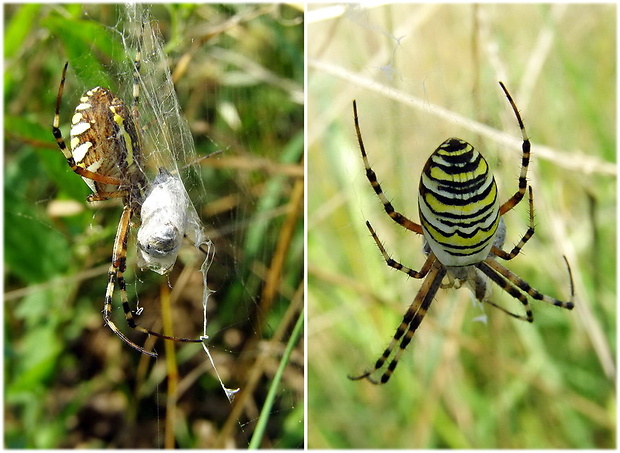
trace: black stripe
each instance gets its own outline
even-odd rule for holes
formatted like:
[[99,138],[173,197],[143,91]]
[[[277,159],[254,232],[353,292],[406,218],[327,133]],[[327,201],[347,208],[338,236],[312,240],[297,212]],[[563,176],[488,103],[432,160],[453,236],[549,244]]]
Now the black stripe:
[[468,153],[456,155],[441,155],[436,157],[441,157],[441,161],[433,161],[434,166],[439,168],[447,174],[455,174],[473,172],[477,170],[482,157],[478,152],[474,158],[473,152],[468,152]]
[[[488,214],[483,217],[476,216],[472,215],[458,217],[455,221],[449,220],[446,217],[437,219],[441,224],[450,227],[460,227],[464,229],[469,228],[469,227],[486,223],[490,218],[494,218],[496,217],[495,213],[491,210]],[[487,231],[491,229],[489,228],[485,229],[483,228],[479,228],[480,230]],[[472,219],[469,221],[464,221],[464,219]],[[436,225],[434,223],[428,222],[432,225]],[[480,210],[477,214],[481,214]],[[436,228],[440,230],[440,228]]]
[[[446,244],[440,241],[435,241],[442,246],[444,252],[449,254],[453,256],[469,256],[477,254],[485,248],[493,237],[489,238],[491,239],[479,243],[467,246],[451,245]],[[459,252],[460,249],[464,252]]]
[[[419,190],[421,196],[427,206],[430,204],[426,201],[426,197],[431,194],[441,203],[453,207],[464,206],[476,203],[478,203],[489,195],[489,193],[493,190],[495,186],[494,184],[490,184],[484,192],[475,194],[468,198],[459,197],[455,198],[438,193],[421,184]],[[496,194],[491,202],[483,207],[490,206],[497,200],[497,190]],[[442,212],[437,212],[431,209],[435,213],[439,216],[450,216],[450,214],[445,214]],[[484,211],[481,208],[478,212]]]
[[[462,238],[470,238],[474,237],[477,233],[481,231],[486,232],[492,231],[496,226],[495,222],[491,223],[487,228],[477,228],[473,230],[471,234],[466,234],[460,230],[456,230],[453,232],[447,232],[437,225],[431,222],[429,222],[427,218],[421,215],[423,221],[426,225],[430,225],[433,229],[437,230],[444,238],[449,238],[455,235]],[[436,241],[443,244],[443,243],[433,236]],[[461,225],[456,224],[460,227]]]
[[450,192],[456,194],[466,194],[476,192],[486,184],[489,181],[488,174],[484,174],[471,179],[461,181],[449,180],[439,180],[428,175],[428,178],[432,181],[438,184],[438,189],[446,192]]

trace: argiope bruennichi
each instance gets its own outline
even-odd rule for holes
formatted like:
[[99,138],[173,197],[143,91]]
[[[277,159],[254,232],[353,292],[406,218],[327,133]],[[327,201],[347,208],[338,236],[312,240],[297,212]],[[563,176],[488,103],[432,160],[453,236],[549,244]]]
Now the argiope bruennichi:
[[[111,319],[113,293],[117,284],[125,316],[129,326],[143,333],[153,335],[162,339],[185,342],[201,342],[201,339],[190,339],[167,336],[136,325],[128,300],[124,275],[126,267],[127,245],[131,222],[140,218],[142,205],[148,195],[149,185],[143,171],[144,167],[138,124],[139,78],[141,55],[138,50],[134,63],[133,88],[133,102],[131,114],[126,104],[106,88],[96,87],[89,90],[82,96],[72,118],[70,150],[66,145],[60,129],[60,109],[68,63],[64,67],[58,93],[52,131],[57,143],[67,160],[69,167],[83,179],[93,192],[87,197],[88,202],[119,198],[123,200],[123,208],[114,243],[112,261],[109,270],[103,313],[104,323],[126,343],[142,353],[157,358],[157,352],[146,350],[128,339],[117,327]],[[140,248],[142,253],[154,253],[156,258],[165,255],[176,239],[173,235],[167,235],[171,241],[161,240],[156,244],[161,250],[154,250],[152,246]]]
[[[526,177],[530,158],[530,142],[516,105],[502,82],[499,83],[512,107],[522,134],[522,162],[518,190],[504,203],[500,205],[495,180],[484,157],[468,143],[458,138],[449,138],[436,149],[424,166],[419,186],[418,201],[420,224],[415,223],[397,211],[386,197],[368,160],[361,134],[355,100],[353,104],[355,128],[368,180],[383,204],[386,212],[396,223],[424,237],[427,258],[419,272],[391,259],[368,220],[366,224],[387,265],[417,279],[425,278],[418,293],[405,314],[390,343],[372,369],[351,379],[355,380],[366,378],[374,383],[386,383],[394,371],[402,354],[419,326],[439,288],[468,285],[478,300],[492,305],[516,318],[530,322],[534,319],[526,296],[571,310],[574,296],[572,276],[568,266],[572,299],[564,302],[543,294],[499,263],[496,259],[510,260],[517,256],[521,249],[534,233],[533,194]],[[516,206],[525,195],[527,187],[529,202],[529,227],[518,244],[509,252],[504,251],[505,227],[502,216]],[[514,314],[490,301],[490,291],[485,276],[522,303],[525,309],[525,316]],[[393,354],[392,358],[378,382],[371,375],[384,367]],[[448,277],[448,283],[442,284],[444,277]],[[394,353],[397,344],[400,348]]]

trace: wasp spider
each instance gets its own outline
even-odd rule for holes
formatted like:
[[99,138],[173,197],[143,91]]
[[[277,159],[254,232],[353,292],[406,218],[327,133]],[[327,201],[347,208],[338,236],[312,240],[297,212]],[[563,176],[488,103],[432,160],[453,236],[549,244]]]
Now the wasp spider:
[[[564,308],[572,310],[574,293],[571,271],[567,261],[571,290],[571,299],[567,303],[541,293],[497,262],[496,258],[512,260],[534,233],[533,194],[526,178],[530,157],[530,142],[516,105],[502,82],[499,83],[512,107],[522,134],[522,161],[518,190],[503,204],[499,203],[496,183],[484,157],[468,143],[456,138],[449,138],[438,147],[425,164],[420,181],[418,201],[420,224],[415,223],[397,211],[386,197],[368,160],[361,134],[355,100],[353,106],[355,128],[368,180],[384,206],[386,212],[396,223],[424,237],[424,252],[428,256],[419,272],[391,259],[368,220],[366,224],[387,265],[417,279],[425,278],[419,291],[403,318],[390,343],[372,369],[350,379],[357,380],[365,378],[376,384],[380,382],[370,377],[391,360],[381,376],[380,383],[386,383],[394,371],[402,354],[419,326],[439,288],[469,285],[478,301],[489,303],[516,318],[530,322],[534,319],[526,296]],[[504,251],[505,227],[502,216],[516,206],[525,195],[527,187],[529,202],[529,228],[511,252]],[[514,314],[490,301],[490,289],[487,285],[487,278],[524,305],[525,316]],[[448,283],[442,284],[444,277],[448,277]]]
[[201,342],[200,339],[190,339],[167,336],[136,325],[128,300],[124,275],[126,265],[127,245],[131,221],[139,218],[142,204],[147,194],[148,184],[144,173],[138,123],[139,77],[141,54],[138,50],[134,63],[132,111],[117,97],[106,88],[96,87],[89,90],[81,97],[71,121],[71,149],[67,148],[60,129],[60,108],[68,63],[64,67],[58,93],[52,131],[58,145],[64,155],[71,170],[81,176],[93,192],[86,200],[90,202],[118,198],[122,199],[123,209],[114,242],[112,260],[109,270],[103,312],[104,323],[127,344],[144,354],[157,358],[157,352],[146,350],[128,339],[117,327],[111,319],[113,293],[117,284],[125,316],[129,326],[143,333],[169,340],[187,342]]

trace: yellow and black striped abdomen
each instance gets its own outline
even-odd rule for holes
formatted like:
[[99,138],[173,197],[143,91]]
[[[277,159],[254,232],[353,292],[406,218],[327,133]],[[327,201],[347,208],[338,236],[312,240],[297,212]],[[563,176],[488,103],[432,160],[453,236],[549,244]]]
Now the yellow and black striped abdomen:
[[419,186],[419,209],[421,223],[424,235],[431,249],[440,262],[446,266],[467,266],[483,261],[489,254],[499,223],[499,206],[496,183],[483,156],[468,143],[460,139],[450,138],[440,145],[431,156],[424,167]]

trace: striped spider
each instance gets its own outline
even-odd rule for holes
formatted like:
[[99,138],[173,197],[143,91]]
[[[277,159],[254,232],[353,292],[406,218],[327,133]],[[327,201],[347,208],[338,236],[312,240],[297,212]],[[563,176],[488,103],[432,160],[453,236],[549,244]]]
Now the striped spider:
[[[456,138],[449,138],[436,149],[424,166],[419,186],[418,201],[420,224],[415,223],[397,211],[386,197],[368,160],[360,130],[356,102],[352,101],[355,128],[368,180],[381,201],[387,214],[397,223],[407,229],[424,237],[424,253],[428,256],[419,272],[391,259],[368,220],[366,224],[387,265],[417,279],[424,279],[421,288],[406,312],[390,343],[372,369],[358,376],[349,376],[353,381],[365,378],[376,384],[388,382],[402,354],[419,326],[439,288],[469,286],[477,300],[491,305],[518,319],[533,323],[533,315],[528,301],[528,297],[570,310],[574,307],[574,291],[571,271],[566,258],[571,290],[571,299],[565,302],[543,294],[499,263],[496,259],[510,260],[517,256],[521,249],[534,234],[533,194],[526,177],[530,158],[530,142],[516,105],[502,82],[499,83],[516,116],[523,140],[522,149],[522,163],[517,191],[503,204],[499,203],[496,183],[485,158],[468,143]],[[515,207],[524,197],[527,187],[529,202],[529,228],[515,247],[509,252],[502,249],[506,230],[502,216]],[[523,304],[525,316],[512,313],[491,301],[487,278]],[[378,382],[371,376],[388,364]],[[444,277],[448,277],[448,283],[443,284]]]
[[[134,319],[128,300],[124,275],[126,268],[127,244],[131,224],[141,217],[143,203],[147,200],[162,204],[162,200],[155,200],[150,196],[155,186],[150,186],[143,171],[143,159],[138,124],[139,83],[141,54],[138,50],[134,63],[133,86],[133,98],[131,114],[126,104],[106,88],[96,87],[89,90],[81,97],[72,119],[70,149],[66,145],[60,129],[60,109],[68,64],[64,64],[52,127],[53,135],[71,170],[82,177],[93,193],[86,198],[89,202],[120,198],[123,203],[123,209],[118,226],[113,248],[112,262],[109,269],[103,312],[104,323],[127,344],[142,353],[157,358],[157,352],[146,350],[128,339],[117,327],[111,318],[113,294],[117,285],[127,324],[135,330],[167,340],[186,342],[201,342],[201,339],[191,339],[168,336],[137,325]],[[176,251],[185,232],[168,228],[163,230],[160,236],[149,235],[147,243],[142,243],[138,233],[138,263],[144,263],[160,273],[166,273],[172,265],[171,257],[176,258]],[[168,176],[160,170],[160,178]],[[149,212],[157,211],[149,206]]]

